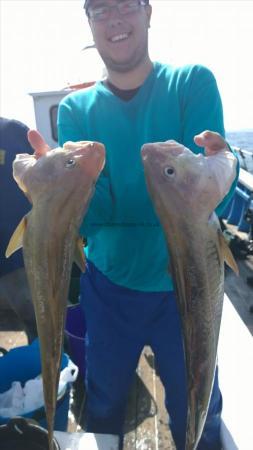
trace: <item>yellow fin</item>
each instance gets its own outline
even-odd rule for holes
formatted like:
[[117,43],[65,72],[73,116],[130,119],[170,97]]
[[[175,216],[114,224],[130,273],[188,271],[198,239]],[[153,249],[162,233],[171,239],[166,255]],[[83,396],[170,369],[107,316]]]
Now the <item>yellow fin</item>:
[[83,273],[84,271],[85,273],[85,268],[86,264],[85,255],[83,247],[83,241],[81,237],[80,236],[77,240],[75,249],[74,254],[74,261]]
[[6,258],[10,257],[10,256],[23,246],[23,236],[26,229],[27,223],[27,216],[24,216],[21,221],[18,225],[13,234],[10,240],[5,253]]
[[227,242],[224,236],[221,231],[218,234],[219,238],[219,242],[221,247],[223,256],[225,261],[230,268],[238,275],[239,275],[239,271],[238,266],[231,251]]

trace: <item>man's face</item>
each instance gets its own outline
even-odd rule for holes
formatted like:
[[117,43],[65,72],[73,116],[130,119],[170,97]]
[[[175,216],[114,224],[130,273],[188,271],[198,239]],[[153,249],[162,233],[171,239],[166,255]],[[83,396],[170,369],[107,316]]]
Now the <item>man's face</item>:
[[[107,68],[122,73],[128,72],[138,66],[141,62],[145,60],[148,54],[148,31],[151,14],[151,5],[141,6],[135,11],[125,14],[119,12],[118,8],[112,8],[109,13],[106,19],[97,21],[90,17],[89,22],[96,47]],[[128,0],[92,0],[90,6],[92,9],[107,6],[114,6],[118,3],[128,2]]]

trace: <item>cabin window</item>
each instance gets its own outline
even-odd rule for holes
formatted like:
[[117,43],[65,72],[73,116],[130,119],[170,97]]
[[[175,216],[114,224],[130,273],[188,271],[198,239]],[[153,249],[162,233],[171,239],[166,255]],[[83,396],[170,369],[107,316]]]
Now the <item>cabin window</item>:
[[58,106],[60,105],[56,104],[58,105],[52,105],[50,109],[50,121],[51,131],[51,135],[53,139],[57,144],[58,140],[58,135],[57,124]]

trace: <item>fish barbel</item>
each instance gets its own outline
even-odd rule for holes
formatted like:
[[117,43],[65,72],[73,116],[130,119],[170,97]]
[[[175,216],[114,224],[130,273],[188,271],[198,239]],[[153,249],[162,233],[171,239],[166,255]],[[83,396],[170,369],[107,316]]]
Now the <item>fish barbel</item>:
[[217,350],[224,294],[224,259],[237,272],[237,266],[221,232],[218,219],[214,211],[228,192],[235,177],[237,160],[229,150],[225,149],[211,156],[197,155],[175,141],[168,141],[163,143],[145,144],[142,148],[142,157],[147,186],[151,198],[164,231],[171,261],[169,269],[172,275],[181,319],[186,367],[188,404],[185,450],[195,450],[201,437],[208,410],[216,366]]
[[13,163],[13,175],[17,183],[32,203],[32,209],[22,220],[12,236],[6,251],[7,258],[19,248],[23,247],[24,261],[34,305],[40,345],[44,396],[49,438],[49,449],[53,450],[53,437],[54,421],[57,398],[66,310],[72,264],[74,260],[84,272],[85,263],[83,244],[78,232],[81,221],[87,210],[89,202],[94,190],[95,183],[104,165],[105,153],[103,144],[92,142],[66,142],[63,147],[51,150],[37,160],[35,155],[19,154]]

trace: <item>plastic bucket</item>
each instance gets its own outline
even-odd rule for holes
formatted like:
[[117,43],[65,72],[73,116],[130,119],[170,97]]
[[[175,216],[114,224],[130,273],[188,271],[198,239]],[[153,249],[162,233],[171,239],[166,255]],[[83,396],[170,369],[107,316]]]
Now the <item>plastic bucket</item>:
[[[33,379],[40,375],[41,373],[40,351],[38,338],[30,345],[14,348],[0,358],[0,394],[10,389],[13,382],[18,380],[21,384],[25,384],[28,380]],[[67,384],[59,394],[57,400],[54,428],[55,430],[66,431],[68,423],[68,415],[70,391],[69,387]],[[36,420],[41,427],[47,428],[47,423],[44,405],[42,407],[22,415],[22,417]],[[64,354],[63,353],[61,370],[67,367],[69,360],[68,355]],[[8,417],[0,417],[0,424],[6,424],[12,418]]]
[[85,318],[82,310],[80,304],[68,306],[67,311],[65,329],[65,333],[67,340],[67,350],[69,354],[72,361],[78,366],[79,370],[79,375],[83,378],[85,375],[85,341],[86,327]]
[[[49,450],[48,441],[48,432],[43,428],[33,423],[31,423],[22,417],[12,418],[6,425],[0,425],[0,434],[1,450]],[[53,438],[54,450],[60,450],[60,446],[55,438]]]

